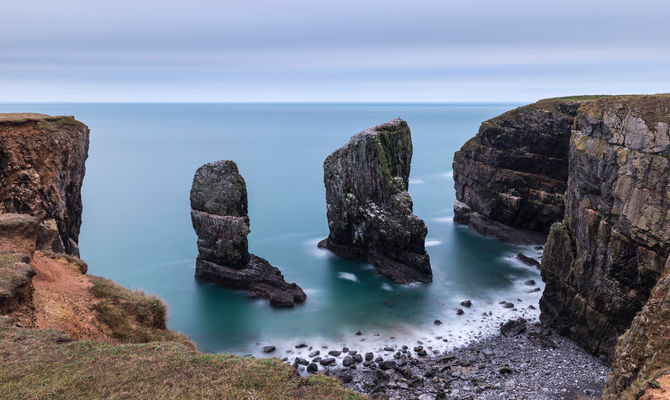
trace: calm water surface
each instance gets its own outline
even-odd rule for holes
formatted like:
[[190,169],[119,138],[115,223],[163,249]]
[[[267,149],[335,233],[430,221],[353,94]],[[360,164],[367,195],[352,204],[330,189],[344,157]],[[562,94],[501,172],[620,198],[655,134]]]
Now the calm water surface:
[[[370,343],[438,335],[450,338],[453,345],[494,327],[505,315],[497,301],[512,300],[520,307],[538,303],[539,293],[528,294],[525,279],[540,281],[538,272],[510,259],[518,251],[533,252],[479,236],[452,224],[454,194],[451,165],[454,152],[477,131],[480,122],[514,107],[510,104],[436,104],[427,105],[377,104],[96,104],[6,105],[0,105],[0,112],[34,112],[74,115],[91,128],[91,143],[83,192],[84,212],[80,243],[82,258],[88,262],[90,272],[162,297],[169,306],[169,326],[190,336],[204,352],[258,353],[260,343],[274,343],[284,352],[299,339],[319,344],[361,340],[352,333],[362,330]],[[414,147],[410,189],[416,213],[428,224],[427,244],[435,280],[430,285],[400,286],[380,277],[366,263],[341,259],[316,248],[317,241],[328,235],[321,165],[325,157],[362,129],[397,117],[407,120],[412,132]],[[222,158],[236,161],[247,183],[251,225],[250,250],[280,268],[289,282],[297,282],[309,296],[305,304],[290,310],[272,309],[266,302],[250,300],[245,294],[193,280],[197,248],[189,214],[189,190],[194,171],[202,164]],[[476,304],[461,317],[454,315],[460,301],[468,297]],[[494,311],[494,316],[482,322],[481,312]],[[444,323],[438,327],[432,323],[437,318]]]

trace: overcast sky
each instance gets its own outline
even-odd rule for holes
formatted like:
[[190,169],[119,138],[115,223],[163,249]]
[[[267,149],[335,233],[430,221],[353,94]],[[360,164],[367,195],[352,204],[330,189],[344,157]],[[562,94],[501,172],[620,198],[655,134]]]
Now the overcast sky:
[[528,0],[336,0],[332,1],[314,0],[124,0],[104,1],[82,0],[0,0],[0,102],[106,101],[384,101],[405,102],[428,101],[529,101],[544,97],[588,93],[647,93],[670,92],[670,0],[564,0],[560,1]]

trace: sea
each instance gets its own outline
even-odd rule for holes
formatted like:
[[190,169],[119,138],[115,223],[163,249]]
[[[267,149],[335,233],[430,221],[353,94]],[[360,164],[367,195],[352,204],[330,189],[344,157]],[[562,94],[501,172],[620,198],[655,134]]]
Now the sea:
[[[313,349],[346,347],[360,351],[382,351],[383,347],[422,343],[434,352],[462,345],[497,332],[501,322],[519,316],[535,321],[539,314],[538,303],[543,286],[538,269],[519,262],[514,256],[519,252],[538,258],[542,251],[532,246],[515,246],[481,236],[453,222],[455,194],[452,167],[453,154],[476,133],[481,122],[519,105],[498,103],[398,104],[327,103],[171,104],[0,104],[0,112],[35,112],[56,115],[73,115],[91,128],[90,147],[82,193],[84,207],[80,238],[81,257],[89,264],[89,273],[109,278],[124,286],[161,297],[168,306],[169,328],[186,333],[201,351],[261,356],[263,346],[274,345],[278,350],[268,355],[291,358]],[[409,188],[415,212],[429,227],[425,245],[431,259],[433,283],[400,285],[376,274],[374,268],[365,262],[340,258],[316,246],[328,234],[322,161],[359,131],[397,117],[405,118],[411,129],[414,149]],[[248,238],[251,252],[266,259],[281,270],[288,282],[296,282],[307,292],[306,302],[291,309],[275,309],[263,300],[250,299],[246,293],[195,280],[196,238],[190,219],[189,191],[195,170],[204,163],[226,159],[235,160],[247,184],[251,232]],[[503,308],[501,301],[513,302],[514,308]],[[460,306],[460,301],[471,300],[472,307]],[[309,345],[304,349],[294,349],[299,342]]]

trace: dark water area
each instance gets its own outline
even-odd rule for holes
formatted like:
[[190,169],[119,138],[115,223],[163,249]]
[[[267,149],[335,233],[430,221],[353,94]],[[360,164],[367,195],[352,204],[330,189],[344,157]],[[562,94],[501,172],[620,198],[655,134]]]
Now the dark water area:
[[[450,167],[455,150],[476,133],[480,123],[517,105],[510,104],[19,104],[3,104],[0,112],[33,112],[73,115],[91,128],[91,141],[83,192],[84,210],[80,244],[82,258],[89,263],[89,273],[110,278],[122,285],[161,296],[169,306],[169,327],[188,334],[203,352],[258,353],[260,344],[271,343],[283,351],[299,340],[322,344],[348,343],[358,329],[370,334],[365,345],[373,347],[385,340],[407,340],[434,335],[448,337],[452,346],[497,329],[498,322],[508,316],[497,302],[523,300],[518,306],[537,305],[541,292],[529,293],[523,282],[531,278],[541,284],[539,272],[512,259],[518,251],[537,256],[533,248],[522,248],[482,237],[452,223],[455,196]],[[347,142],[356,132],[396,117],[404,118],[411,128],[414,146],[410,187],[415,212],[429,226],[426,244],[433,265],[433,284],[401,286],[380,277],[366,263],[338,258],[315,245],[328,234],[322,164],[327,155]],[[244,293],[193,280],[197,248],[189,214],[189,190],[195,170],[204,163],[223,159],[234,159],[247,183],[251,225],[250,250],[280,268],[287,280],[303,287],[308,296],[306,303],[290,310],[273,309],[264,301],[251,300]],[[455,314],[459,301],[468,298],[475,304],[462,317]],[[494,315],[483,323],[479,315],[492,310]],[[435,318],[443,321],[441,326],[433,325]],[[531,309],[524,315],[537,317]]]

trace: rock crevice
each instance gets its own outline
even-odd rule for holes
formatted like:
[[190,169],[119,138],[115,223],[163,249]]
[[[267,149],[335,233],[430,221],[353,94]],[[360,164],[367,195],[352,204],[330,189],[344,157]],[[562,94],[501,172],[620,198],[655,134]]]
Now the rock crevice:
[[247,236],[250,231],[249,225],[246,184],[233,161],[218,161],[203,165],[197,170],[194,177],[190,195],[192,224],[198,237],[197,245],[199,253],[196,263],[195,277],[200,280],[213,282],[226,287],[248,291],[251,297],[268,299],[271,305],[279,307],[291,307],[306,300],[305,292],[295,283],[288,284],[279,270],[264,259],[249,253]]
[[426,227],[423,221],[412,212],[413,205],[411,197],[407,192],[412,154],[411,134],[407,123],[399,118],[371,128],[354,135],[348,143],[328,156],[324,163],[324,180],[326,191],[327,213],[330,235],[318,245],[326,248],[343,257],[363,259],[374,265],[378,273],[399,283],[409,283],[415,281],[427,283],[433,281],[429,257],[425,250]]

